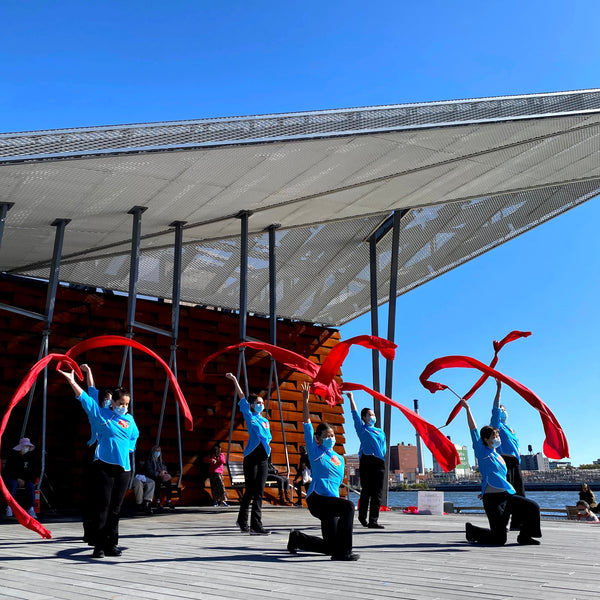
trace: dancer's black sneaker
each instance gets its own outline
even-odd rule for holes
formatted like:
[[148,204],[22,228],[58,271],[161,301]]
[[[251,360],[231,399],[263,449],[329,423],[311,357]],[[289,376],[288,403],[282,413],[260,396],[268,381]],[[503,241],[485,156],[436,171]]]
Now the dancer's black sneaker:
[[290,532],[287,547],[288,552],[292,554],[297,554],[297,548],[296,543],[297,533],[293,528]]
[[540,541],[527,536],[519,535],[517,538],[517,543],[520,545],[540,545]]
[[102,548],[96,547],[95,546],[92,556],[92,558],[104,558],[105,556],[104,550]]
[[238,521],[237,520],[236,524],[239,528],[242,534],[243,533],[249,533],[250,531],[250,530],[249,526]]
[[474,531],[474,527],[471,523],[467,522],[465,526],[466,533],[466,537],[467,541],[472,542],[476,542],[477,538]]
[[367,526],[368,528],[368,522],[364,519],[358,518],[360,519],[358,519],[361,525],[366,528]]
[[384,526],[377,523],[368,523],[367,527],[373,529],[385,529],[385,527]]
[[106,556],[117,557],[122,555],[122,551],[116,546],[112,546],[104,549],[104,553]]
[[336,561],[357,561],[360,557],[361,556],[357,553],[347,553],[349,554],[339,555],[335,555],[331,556],[331,560]]
[[265,529],[261,526],[262,527],[258,527],[250,528],[250,535],[262,535],[260,536],[270,535],[270,531]]

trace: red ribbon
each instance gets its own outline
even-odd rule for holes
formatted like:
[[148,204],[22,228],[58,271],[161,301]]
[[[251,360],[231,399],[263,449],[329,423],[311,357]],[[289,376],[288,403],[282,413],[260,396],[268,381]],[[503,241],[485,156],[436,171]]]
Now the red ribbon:
[[[100,336],[86,340],[74,346],[65,354],[50,354],[38,361],[29,371],[21,382],[12,398],[0,424],[0,442],[13,409],[30,390],[39,374],[53,360],[57,361],[57,371],[65,363],[74,370],[80,380],[83,380],[83,375],[74,357],[88,350],[110,346],[128,346],[138,349],[155,358],[165,369],[184,417],[187,430],[193,430],[193,420],[185,398],[174,375],[166,362],[150,349],[136,341],[120,336],[112,335],[108,336]],[[28,514],[15,500],[6,487],[2,478],[0,476],[0,492],[12,510],[19,523],[47,539],[51,539],[51,532]]]
[[396,344],[375,336],[361,335],[339,343],[332,349],[321,367],[295,352],[269,344],[260,342],[245,342],[228,347],[213,354],[203,361],[199,369],[201,379],[205,376],[204,369],[209,362],[219,355],[234,349],[249,347],[265,352],[288,367],[305,374],[314,380],[312,386],[314,393],[324,398],[330,406],[343,402],[342,392],[361,389],[377,399],[400,410],[415,428],[442,468],[447,471],[453,470],[460,461],[454,445],[446,436],[416,413],[382,394],[360,384],[348,382],[338,383],[335,378],[352,345],[358,345],[379,351],[388,360],[394,360]]
[[[90,350],[111,346],[127,346],[141,351],[153,357],[165,370],[179,406],[182,411],[184,417],[186,430],[190,431],[193,430],[193,419],[187,403],[175,376],[165,361],[157,354],[149,348],[138,342],[132,339],[116,335],[107,335],[94,337],[83,341],[77,344],[67,351],[66,356],[71,358]],[[59,363],[57,370],[61,367]]]
[[[12,411],[22,398],[28,393],[40,372],[44,370],[49,363],[53,360],[66,362],[73,368],[80,378],[83,378],[81,372],[77,363],[70,358],[62,354],[49,354],[34,365],[22,380],[12,398],[0,424],[0,441],[5,430]],[[17,502],[6,487],[2,478],[0,476],[0,492],[12,510],[19,523],[29,529],[39,534],[44,538],[51,539],[51,532],[35,519],[30,516]]]
[[546,404],[532,391],[515,380],[473,358],[465,356],[447,356],[436,359],[428,364],[420,376],[420,380],[424,387],[433,393],[440,390],[447,389],[446,385],[436,382],[429,381],[429,377],[441,370],[448,368],[473,368],[506,384],[523,398],[539,412],[546,436],[543,447],[544,454],[549,458],[556,459],[561,459],[569,456],[568,444],[563,430],[555,416]]
[[[495,352],[489,367],[494,369],[498,361],[498,354],[503,347],[507,344],[518,339],[530,336],[532,332],[524,332],[515,330],[506,335],[500,342],[496,341],[493,341],[493,346]],[[489,377],[487,374],[483,374],[468,392],[463,396],[466,400],[470,399],[473,395],[483,384]],[[445,426],[451,423],[456,416],[460,411],[462,407],[459,401],[451,412],[446,422]]]

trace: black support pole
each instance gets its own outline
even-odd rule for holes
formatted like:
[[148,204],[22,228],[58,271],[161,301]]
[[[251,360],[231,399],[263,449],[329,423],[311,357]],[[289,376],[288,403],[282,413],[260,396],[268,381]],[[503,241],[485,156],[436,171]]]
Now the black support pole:
[[[405,211],[395,211],[393,215],[392,246],[390,272],[388,326],[387,337],[389,341],[394,342],[395,336],[397,288],[398,261],[399,249],[400,222]],[[385,404],[384,415],[384,430],[387,445],[386,452],[383,505],[387,505],[388,498],[389,478],[389,452],[391,429],[391,406]],[[385,395],[390,398],[392,397],[393,380],[393,360],[386,360],[386,370]]]

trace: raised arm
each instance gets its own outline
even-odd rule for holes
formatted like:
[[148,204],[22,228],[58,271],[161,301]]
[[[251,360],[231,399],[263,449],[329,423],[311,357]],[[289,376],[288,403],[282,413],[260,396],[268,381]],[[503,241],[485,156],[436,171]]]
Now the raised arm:
[[303,382],[301,386],[302,390],[303,414],[303,423],[310,423],[310,417],[308,401],[309,397],[310,384],[307,382]]
[[467,415],[467,418],[468,426],[470,430],[477,429],[477,426],[472,415],[468,401],[463,398],[463,399],[460,400],[461,406],[466,409],[465,410]]
[[358,410],[357,409],[355,402],[353,398],[353,395],[351,391],[347,391],[346,394],[350,402],[351,408],[354,411]]
[[84,364],[80,365],[81,372],[85,374],[86,377],[87,387],[95,387],[95,384],[93,376],[92,371],[88,364]]
[[245,396],[244,392],[242,390],[236,377],[233,373],[226,373],[225,377],[230,380],[231,380],[234,385],[235,390],[240,399],[245,397]]
[[500,404],[501,389],[502,383],[500,380],[496,380],[497,386],[497,391],[494,399],[494,403],[493,407],[495,408],[499,408]]
[[76,395],[76,397],[80,397],[84,390],[80,386],[75,379],[75,373],[72,369],[70,372],[59,370],[59,371],[65,378],[72,388]]

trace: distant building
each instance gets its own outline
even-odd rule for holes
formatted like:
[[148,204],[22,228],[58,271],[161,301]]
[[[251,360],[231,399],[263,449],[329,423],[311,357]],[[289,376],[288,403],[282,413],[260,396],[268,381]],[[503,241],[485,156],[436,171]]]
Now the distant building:
[[[459,456],[460,462],[453,471],[448,472],[448,474],[453,474],[458,478],[471,474],[471,469],[468,456],[468,447],[454,444]],[[432,456],[433,460],[433,474],[444,474],[447,473],[443,470],[434,456]]]
[[572,465],[570,461],[550,461],[549,464],[549,470],[566,469],[571,469]]
[[390,461],[390,478],[397,482],[410,481],[415,481],[415,476],[418,469],[418,455],[416,445],[401,443],[390,447],[389,451]]
[[537,453],[538,454],[521,455],[521,470],[538,471],[548,471],[551,469],[550,464],[548,458],[544,456],[541,452]]

